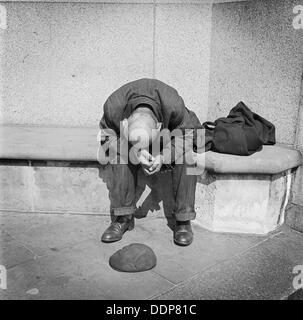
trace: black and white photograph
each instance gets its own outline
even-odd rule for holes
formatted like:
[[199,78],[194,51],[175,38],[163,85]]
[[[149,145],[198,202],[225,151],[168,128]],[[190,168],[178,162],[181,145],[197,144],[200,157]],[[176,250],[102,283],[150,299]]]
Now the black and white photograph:
[[0,300],[61,300],[100,300],[100,316],[137,318],[175,316],[201,317],[203,309],[199,302],[213,300],[303,300],[303,0],[16,0],[0,1]]

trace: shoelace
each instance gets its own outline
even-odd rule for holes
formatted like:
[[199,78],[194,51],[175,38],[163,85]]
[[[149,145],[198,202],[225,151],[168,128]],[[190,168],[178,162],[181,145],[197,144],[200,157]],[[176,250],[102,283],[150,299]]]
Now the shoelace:
[[129,222],[130,221],[126,220],[122,220],[122,218],[120,222],[119,220],[121,219],[117,220],[113,222],[111,223],[113,224],[111,224],[114,229],[118,231],[122,229],[124,223],[125,224]]

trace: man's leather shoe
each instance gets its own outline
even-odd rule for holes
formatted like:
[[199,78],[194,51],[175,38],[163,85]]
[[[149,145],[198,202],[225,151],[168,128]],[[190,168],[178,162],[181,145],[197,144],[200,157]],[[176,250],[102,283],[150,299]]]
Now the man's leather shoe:
[[104,242],[108,243],[117,241],[121,240],[123,235],[125,231],[129,230],[129,231],[133,229],[134,227],[134,216],[131,217],[127,216],[118,216],[115,221],[112,222],[110,226],[106,229],[102,236],[101,241]]
[[187,246],[191,244],[193,240],[193,234],[190,221],[178,222],[180,221],[176,222],[176,225],[174,233],[174,242],[178,245],[183,246]]

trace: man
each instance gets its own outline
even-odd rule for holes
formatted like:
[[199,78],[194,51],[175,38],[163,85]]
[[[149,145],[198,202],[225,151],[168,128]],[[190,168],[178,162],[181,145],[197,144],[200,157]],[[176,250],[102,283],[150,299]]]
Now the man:
[[[174,215],[176,222],[174,233],[174,242],[179,245],[184,246],[190,245],[194,239],[190,221],[196,218],[195,207],[195,193],[197,178],[195,174],[188,174],[188,168],[193,166],[193,163],[188,163],[185,158],[186,153],[192,154],[193,148],[193,129],[201,124],[195,114],[186,108],[183,100],[175,89],[156,79],[141,79],[126,84],[111,94],[105,103],[103,116],[100,122],[101,136],[101,144],[99,155],[99,162],[104,163],[104,159],[110,152],[116,160],[111,162],[113,173],[113,182],[109,187],[109,195],[115,219],[105,231],[102,236],[102,242],[112,242],[121,240],[125,231],[134,229],[134,214],[136,209],[135,196],[138,168],[142,167],[145,174],[149,176],[159,172],[163,166],[172,168],[172,178],[175,201]],[[166,143],[161,140],[161,135],[165,130],[174,134]],[[123,144],[122,150],[127,150],[127,155],[120,149]]]

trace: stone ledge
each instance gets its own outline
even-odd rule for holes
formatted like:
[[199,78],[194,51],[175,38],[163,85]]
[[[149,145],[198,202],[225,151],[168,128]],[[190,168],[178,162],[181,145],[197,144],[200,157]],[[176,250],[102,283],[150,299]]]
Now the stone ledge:
[[[280,145],[275,145],[273,146],[263,146],[262,150],[249,156],[240,156],[211,152],[207,152],[205,158],[205,166],[207,170],[217,173],[226,173],[233,174],[231,173],[244,174],[277,174],[296,167],[300,166],[303,162],[302,154],[297,150],[284,147]],[[201,160],[202,165],[203,167],[203,159]]]
[[[6,125],[0,127],[0,158],[5,159],[49,160],[76,161],[96,161],[98,144],[96,138],[98,131],[98,127],[92,128],[76,128],[54,127],[26,126]],[[277,145],[273,146],[264,146],[261,152],[257,152],[250,156],[239,156],[209,152],[198,155],[198,163],[201,167],[206,169],[212,172],[220,173],[259,174],[275,174],[283,172],[289,169],[297,167],[302,164],[303,160],[301,153],[297,150],[296,150]]]
[[47,160],[78,161],[97,161],[97,151],[98,145],[97,141],[98,125],[94,128],[55,127],[37,126],[2,125],[0,128],[0,158],[5,159]]

